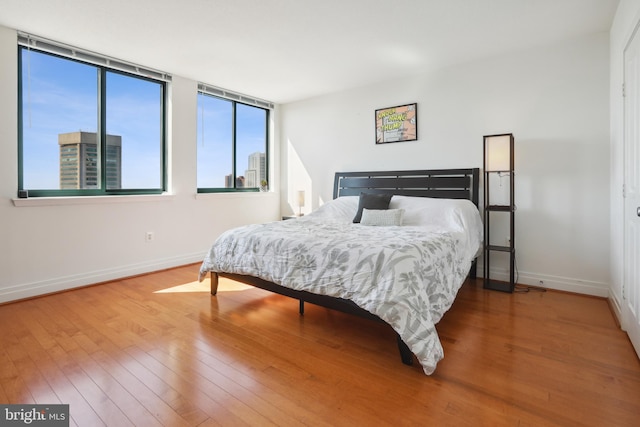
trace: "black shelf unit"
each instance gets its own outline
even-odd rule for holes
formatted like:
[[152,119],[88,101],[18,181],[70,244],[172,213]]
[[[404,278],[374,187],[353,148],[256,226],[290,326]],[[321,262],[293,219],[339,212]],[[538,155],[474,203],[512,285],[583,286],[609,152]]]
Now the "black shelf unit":
[[[484,277],[483,288],[512,293],[515,288],[515,219],[514,186],[514,137],[511,133],[484,136],[483,146],[484,184],[484,236],[485,240],[484,251]],[[491,218],[497,213],[501,215],[508,215],[509,221],[509,234],[508,245],[501,245],[491,244]],[[491,279],[491,256],[492,252],[507,252],[509,257],[509,282]],[[491,177],[497,175],[500,179],[504,176],[509,176],[509,199],[507,204],[491,204]],[[501,152],[499,161],[495,160],[495,152],[496,146]]]

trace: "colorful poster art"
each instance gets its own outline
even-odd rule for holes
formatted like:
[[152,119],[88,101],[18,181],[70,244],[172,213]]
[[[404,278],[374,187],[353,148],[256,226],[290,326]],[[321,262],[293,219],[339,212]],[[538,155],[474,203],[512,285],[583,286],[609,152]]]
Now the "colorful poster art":
[[376,144],[382,144],[394,142],[409,141],[417,140],[417,103],[381,109],[375,111],[376,127]]

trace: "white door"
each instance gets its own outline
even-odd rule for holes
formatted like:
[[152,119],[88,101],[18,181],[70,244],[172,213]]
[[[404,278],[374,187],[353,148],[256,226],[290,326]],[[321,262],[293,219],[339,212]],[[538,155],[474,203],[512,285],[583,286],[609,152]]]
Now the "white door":
[[637,29],[624,52],[625,64],[624,71],[625,75],[624,98],[624,195],[624,266],[623,289],[623,326],[626,330],[637,352],[640,356],[640,35]]

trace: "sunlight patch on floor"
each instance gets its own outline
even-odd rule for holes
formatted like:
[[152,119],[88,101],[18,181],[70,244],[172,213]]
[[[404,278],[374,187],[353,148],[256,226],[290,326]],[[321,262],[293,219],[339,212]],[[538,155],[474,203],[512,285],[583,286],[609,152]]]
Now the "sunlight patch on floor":
[[[201,292],[210,292],[210,278],[208,277],[201,282],[195,281],[187,283],[156,291],[153,293],[178,293]],[[242,291],[254,288],[253,286],[248,285],[225,278],[219,278],[218,292],[225,292]]]

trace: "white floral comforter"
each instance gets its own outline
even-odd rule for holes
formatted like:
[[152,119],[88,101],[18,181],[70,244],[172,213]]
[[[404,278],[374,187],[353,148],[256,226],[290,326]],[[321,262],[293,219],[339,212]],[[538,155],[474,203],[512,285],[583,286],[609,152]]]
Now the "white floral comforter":
[[320,212],[295,220],[246,226],[228,231],[219,237],[210,250],[201,267],[200,281],[211,271],[234,273],[258,277],[289,288],[348,299],[389,323],[417,357],[427,375],[433,373],[437,363],[444,356],[435,325],[452,304],[456,294],[468,274],[472,260],[480,249],[482,235],[480,219],[474,213],[454,216],[450,222],[459,226],[444,227],[441,223],[434,227],[413,225],[405,226],[375,227],[352,224],[350,211],[342,216],[321,208]]

